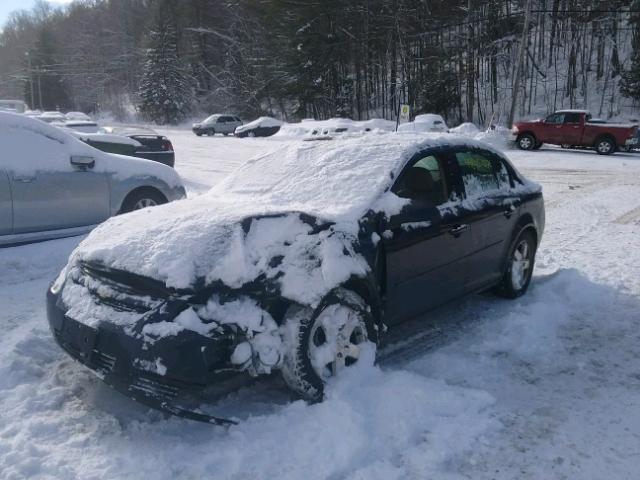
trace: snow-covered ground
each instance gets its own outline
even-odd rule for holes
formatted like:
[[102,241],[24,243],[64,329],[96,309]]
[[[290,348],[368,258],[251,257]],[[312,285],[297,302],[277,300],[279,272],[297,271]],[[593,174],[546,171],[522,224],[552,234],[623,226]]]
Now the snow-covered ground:
[[[329,386],[327,401],[314,405],[290,400],[278,381],[263,380],[218,402],[211,411],[244,419],[240,424],[227,430],[161,414],[136,404],[109,389],[83,367],[71,360],[54,344],[46,324],[44,292],[81,238],[66,239],[0,250],[0,478],[96,479],[100,478],[331,479],[560,479],[637,479],[640,462],[640,155],[620,154],[604,158],[593,153],[544,148],[537,152],[507,152],[524,174],[544,185],[547,213],[547,225],[531,290],[524,298],[511,302],[488,296],[474,296],[392,330],[377,367],[364,365]],[[220,180],[247,157],[274,148],[283,140],[197,137],[187,130],[165,130],[177,150],[176,165],[191,195],[201,193]]]

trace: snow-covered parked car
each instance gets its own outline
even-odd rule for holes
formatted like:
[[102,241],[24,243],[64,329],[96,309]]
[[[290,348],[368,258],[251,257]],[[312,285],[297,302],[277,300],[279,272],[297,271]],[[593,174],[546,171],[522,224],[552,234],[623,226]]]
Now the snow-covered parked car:
[[89,120],[90,121],[80,120],[69,120],[64,123],[64,127],[73,130],[77,132],[86,133],[99,133],[101,127],[96,122]]
[[220,133],[226,136],[234,133],[236,129],[242,125],[242,122],[240,118],[234,115],[222,114],[215,114],[208,117],[204,120],[202,122],[194,123],[191,130],[198,136],[206,135],[211,136]]
[[225,422],[194,411],[186,397],[244,372],[255,375],[280,370],[288,386],[306,399],[321,400],[325,381],[365,357],[370,359],[386,327],[463,295],[493,288],[510,299],[523,295],[529,286],[537,247],[544,229],[544,207],[540,186],[525,179],[501,153],[480,142],[453,136],[377,135],[322,142],[293,142],[247,162],[206,194],[156,209],[113,218],[93,231],[72,254],[67,265],[48,291],[48,319],[56,341],[72,356],[98,373],[100,378],[123,393],[161,410],[199,420]]
[[398,132],[409,133],[424,133],[443,132],[447,132],[448,128],[445,121],[442,116],[434,114],[423,114],[416,116],[413,122],[409,122],[398,126]]
[[239,126],[235,129],[235,136],[240,138],[251,137],[267,137],[276,134],[280,129],[284,122],[274,118],[263,116],[247,124]]
[[36,118],[47,123],[59,122],[62,123],[66,122],[67,118],[64,114],[58,111],[45,111]]
[[147,159],[172,167],[175,165],[175,152],[172,142],[165,136],[148,127],[121,125],[123,126],[105,126],[100,128],[97,134],[84,134],[77,136],[83,141],[102,151]]
[[91,117],[84,113],[82,112],[72,111],[66,113],[65,116],[68,121],[82,121],[89,122],[92,120]]
[[179,176],[170,168],[149,161],[107,154],[93,148],[75,138],[70,131],[45,124],[38,120],[21,115],[0,112],[0,144],[2,148],[0,159],[0,246],[63,237],[84,233],[113,215],[167,202],[185,197],[185,191]]

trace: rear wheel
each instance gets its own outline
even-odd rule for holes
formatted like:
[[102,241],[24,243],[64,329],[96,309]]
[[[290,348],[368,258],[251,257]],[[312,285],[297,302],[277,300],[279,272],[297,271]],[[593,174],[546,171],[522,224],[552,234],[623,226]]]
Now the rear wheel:
[[373,324],[373,318],[364,300],[353,292],[339,288],[327,297],[314,312],[309,309],[297,308],[287,313],[285,342],[286,350],[282,373],[284,380],[292,391],[309,401],[322,401],[324,394],[324,385],[331,378],[340,374],[346,369],[356,364],[366,356],[368,347],[375,351]]
[[526,133],[519,136],[516,142],[519,149],[524,150],[530,150],[534,149],[537,142],[534,136],[530,134]]
[[126,213],[167,203],[167,199],[158,191],[150,188],[146,188],[130,193],[123,203],[121,213]]
[[608,155],[614,153],[616,146],[614,142],[610,138],[601,138],[596,141],[595,147],[598,154],[603,155]]
[[507,269],[500,284],[497,289],[497,293],[507,298],[514,299],[519,297],[527,291],[531,280],[535,261],[536,247],[537,247],[534,233],[530,230],[524,230],[518,237],[511,247],[509,252]]

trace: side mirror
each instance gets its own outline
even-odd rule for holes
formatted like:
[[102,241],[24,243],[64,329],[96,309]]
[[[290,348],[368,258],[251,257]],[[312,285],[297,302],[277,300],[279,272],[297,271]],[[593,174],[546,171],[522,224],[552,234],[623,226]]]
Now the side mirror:
[[73,166],[85,169],[89,169],[95,167],[95,158],[88,156],[70,156],[70,162]]

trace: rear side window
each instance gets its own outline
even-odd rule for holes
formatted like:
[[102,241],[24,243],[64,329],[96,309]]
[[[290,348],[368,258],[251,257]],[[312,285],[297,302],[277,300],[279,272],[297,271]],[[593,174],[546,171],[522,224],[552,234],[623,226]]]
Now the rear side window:
[[[479,196],[489,192],[497,190],[501,188],[498,176],[494,168],[494,164],[491,158],[478,152],[468,151],[456,152],[456,158],[460,171],[467,198]],[[508,172],[506,172],[507,176],[508,179]]]
[[564,116],[564,123],[580,123],[580,114],[578,113],[565,113]]

